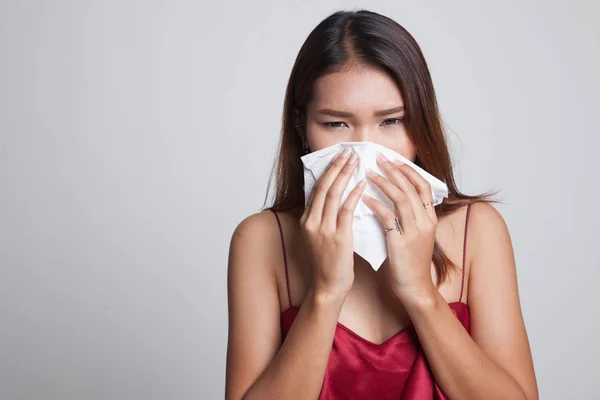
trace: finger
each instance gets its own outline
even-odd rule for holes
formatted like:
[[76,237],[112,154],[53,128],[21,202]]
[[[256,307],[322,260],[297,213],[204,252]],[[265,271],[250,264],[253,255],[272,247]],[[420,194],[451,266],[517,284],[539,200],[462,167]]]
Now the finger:
[[[304,211],[300,219],[300,222],[303,223],[306,219],[310,213],[310,207],[316,193],[316,181],[315,183],[311,189],[311,191],[305,205]],[[325,167],[328,168],[329,166]]]
[[415,187],[407,177],[391,162],[383,154],[379,153],[377,160],[379,165],[386,174],[389,180],[406,194],[413,210],[413,213],[418,225],[420,226],[426,222],[430,221],[428,216],[424,208],[423,203]]
[[325,198],[330,187],[341,170],[349,159],[350,154],[350,150],[346,148],[346,149],[336,155],[328,165],[325,171],[315,184],[313,190],[315,193],[310,209],[309,219],[314,220],[314,222],[320,224],[322,219],[323,209]]
[[433,204],[425,209],[425,203],[433,203],[433,197],[431,185],[427,180],[411,167],[403,163],[399,162],[400,163],[395,163],[396,167],[406,176],[416,189],[425,211],[432,223],[437,224],[437,215]]
[[363,194],[366,187],[366,182],[363,178],[350,193],[348,197],[342,206],[339,212],[337,225],[339,230],[352,229],[354,214],[356,207],[360,199]]
[[[384,229],[385,228],[392,228],[396,225],[395,221],[396,217],[395,213],[379,201],[365,194],[362,196],[363,200],[375,213],[381,222]],[[388,230],[385,232],[389,240],[389,236],[401,236],[405,230],[405,227],[401,217],[400,216],[399,221],[400,225],[403,232],[401,232],[396,229],[392,230]]]
[[416,228],[416,222],[412,207],[407,195],[401,191],[398,187],[385,178],[374,171],[369,170],[367,174],[370,180],[378,186],[382,191],[393,203],[400,218],[403,223],[402,227],[406,231],[413,232]]
[[302,223],[307,219],[309,214],[310,214],[311,204],[314,198],[316,192],[314,184],[313,186],[310,193],[302,215],[300,219],[301,224]]
[[357,162],[358,158],[354,153],[352,155],[335,179],[333,183],[330,187],[326,195],[326,200],[324,206],[322,220],[322,225],[332,229],[336,229],[339,212],[340,210],[341,198],[346,189],[351,178],[358,164]]

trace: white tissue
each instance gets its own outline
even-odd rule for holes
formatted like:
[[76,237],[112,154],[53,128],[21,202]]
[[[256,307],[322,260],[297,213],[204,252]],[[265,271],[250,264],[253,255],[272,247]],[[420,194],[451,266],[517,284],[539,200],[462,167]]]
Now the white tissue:
[[[324,171],[334,156],[345,148],[349,148],[358,158],[358,164],[342,196],[340,206],[347,198],[358,182],[365,178],[367,184],[364,193],[380,201],[390,209],[394,210],[393,203],[379,188],[366,177],[366,173],[369,168],[382,175],[388,177],[379,167],[376,159],[379,151],[391,161],[399,160],[411,167],[431,184],[434,206],[440,204],[448,195],[448,189],[445,183],[438,179],[396,152],[381,145],[371,142],[341,142],[336,144],[305,155],[301,157],[304,167],[304,181],[305,203],[307,202],[313,187]],[[376,272],[388,256],[385,232],[377,216],[361,199],[355,208],[353,226],[354,251],[371,265]]]

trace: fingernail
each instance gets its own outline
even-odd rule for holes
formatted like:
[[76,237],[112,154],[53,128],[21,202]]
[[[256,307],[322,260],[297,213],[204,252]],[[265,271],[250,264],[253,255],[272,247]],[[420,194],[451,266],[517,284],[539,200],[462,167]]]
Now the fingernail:
[[356,154],[352,154],[352,157],[349,159],[347,164],[350,165],[354,164],[356,162],[357,158]]
[[362,180],[358,182],[357,186],[360,188],[361,188],[366,185],[366,183],[365,179],[362,179]]
[[372,178],[374,178],[380,175],[374,171],[370,169],[367,170],[367,175]]
[[378,153],[377,158],[380,161],[385,163],[389,163],[390,162],[382,153]]
[[351,151],[347,148],[343,150],[343,151],[340,155],[341,158],[345,158],[349,156],[350,152]]

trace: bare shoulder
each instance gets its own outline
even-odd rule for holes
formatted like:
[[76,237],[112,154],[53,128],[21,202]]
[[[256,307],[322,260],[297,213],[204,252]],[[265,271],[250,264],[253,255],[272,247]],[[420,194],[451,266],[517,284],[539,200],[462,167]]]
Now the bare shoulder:
[[239,254],[246,258],[259,257],[261,262],[254,265],[258,268],[272,267],[273,264],[267,261],[272,258],[274,240],[278,237],[277,223],[274,214],[270,211],[263,211],[251,215],[243,219],[237,226],[233,232],[231,240],[230,251],[230,257]]
[[484,352],[498,365],[502,368],[519,384],[527,398],[538,399],[537,386],[530,348],[521,308],[514,252],[507,224],[500,212],[493,206],[485,201],[471,204],[469,220],[469,244],[472,253],[471,282],[469,289],[471,320],[471,336]]
[[[445,288],[441,286],[440,291],[449,298],[462,298],[466,303],[471,304],[470,294],[471,271],[477,258],[477,253],[481,251],[481,244],[489,234],[482,233],[482,227],[489,232],[491,224],[485,222],[492,219],[496,225],[502,219],[500,215],[488,202],[476,202],[468,205],[464,205],[439,219],[436,238],[445,254],[459,269],[449,271],[451,278]],[[460,297],[461,293],[462,270],[464,267],[464,294]]]
[[[269,211],[263,211],[244,218],[235,229],[232,235],[229,251],[227,277],[229,308],[230,318],[244,320],[248,316],[257,313],[264,315],[277,315],[279,309],[277,281],[274,266],[275,249],[274,242],[279,237],[277,223],[274,214]],[[260,310],[246,307],[254,301],[253,306],[260,305]]]
[[513,250],[508,227],[506,222],[501,214],[494,206],[487,202],[477,202],[470,205],[469,226],[469,240],[471,244],[471,250],[473,258],[479,258],[482,256],[492,256],[492,254],[485,254],[491,251],[504,251]]
[[268,210],[247,216],[238,224],[232,235],[228,263],[227,283],[228,313],[229,318],[228,333],[226,377],[226,398],[241,398],[274,356],[281,343],[279,319],[280,308],[277,281],[274,270],[275,240],[280,240],[275,215]]
[[485,226],[486,225],[498,228],[501,227],[506,227],[506,224],[500,212],[491,204],[487,202],[475,202],[470,205],[470,219],[474,220],[474,224],[475,223]]
[[238,224],[233,233],[233,240],[249,240],[256,239],[256,235],[268,235],[272,229],[274,221],[274,214],[270,211],[262,211],[246,217]]

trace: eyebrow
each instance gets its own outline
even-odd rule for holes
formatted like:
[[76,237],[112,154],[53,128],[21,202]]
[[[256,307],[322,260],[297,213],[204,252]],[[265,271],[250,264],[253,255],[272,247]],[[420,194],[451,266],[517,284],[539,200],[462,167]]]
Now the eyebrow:
[[[353,113],[341,111],[329,109],[321,109],[316,112],[322,115],[327,115],[337,117],[343,117],[348,118],[353,117]],[[392,114],[400,112],[405,110],[405,106],[398,106],[393,108],[377,111],[372,114],[375,116],[383,116]]]

